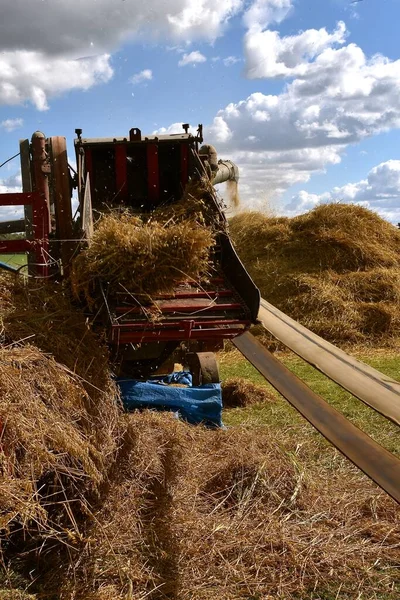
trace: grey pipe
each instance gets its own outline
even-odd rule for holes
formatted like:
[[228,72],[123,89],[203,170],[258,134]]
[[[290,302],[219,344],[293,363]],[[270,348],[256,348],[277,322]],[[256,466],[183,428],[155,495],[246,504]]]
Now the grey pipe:
[[239,180],[239,170],[236,164],[229,160],[220,160],[218,163],[218,169],[212,179],[212,184],[214,185],[228,181],[234,181],[237,183]]

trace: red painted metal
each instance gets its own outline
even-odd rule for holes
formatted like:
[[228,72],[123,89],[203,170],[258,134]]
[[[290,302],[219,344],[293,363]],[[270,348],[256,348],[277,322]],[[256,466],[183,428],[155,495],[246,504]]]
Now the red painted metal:
[[0,253],[8,254],[17,253],[21,253],[28,252],[32,248],[31,244],[34,243],[24,239],[17,240],[0,240]]
[[48,275],[48,268],[47,261],[48,257],[49,235],[50,230],[48,205],[44,194],[37,191],[29,193],[0,194],[0,206],[21,206],[28,205],[32,206],[32,220],[33,240],[19,239],[21,240],[5,240],[0,242],[0,253],[14,253],[35,251],[36,270],[38,275],[45,277]]
[[188,181],[188,145],[182,142],[181,147],[181,181],[182,189],[184,189]]
[[[185,299],[208,299],[212,300],[221,297],[232,297],[232,290],[219,290],[221,291],[191,292],[178,292],[170,294],[161,294],[154,298],[155,302],[162,300]],[[121,294],[122,296],[125,294]]]
[[125,144],[117,144],[115,147],[115,160],[116,182],[116,201],[122,201],[126,200],[127,196],[128,189],[127,184],[127,149]]
[[0,195],[0,206],[17,206],[32,205],[35,200],[37,196],[37,192],[32,192],[30,193],[5,193]]
[[250,326],[251,322],[247,320],[227,319],[225,320],[218,320],[198,321],[194,320],[186,321],[173,321],[157,323],[157,326],[151,326],[148,322],[136,323],[125,323],[115,324],[111,327],[120,329],[147,330],[156,329],[154,330],[181,327],[183,323],[193,323],[193,326],[202,328],[207,327],[231,325],[239,325]]
[[122,332],[119,328],[113,329],[111,337],[111,344],[145,343],[155,341],[181,341],[190,339],[193,340],[219,341],[222,339],[232,339],[244,333],[244,327],[239,327],[223,330],[219,328],[201,329],[192,328],[190,329],[179,329],[163,330],[159,328],[154,330],[148,330],[141,332]]
[[158,152],[158,144],[147,144],[147,159],[148,181],[148,198],[151,203],[159,199],[159,175]]
[[[166,304],[159,307],[163,314],[164,313],[186,312],[190,313],[215,311],[240,310],[243,306],[239,303],[230,303],[220,304],[213,303],[204,305]],[[116,313],[137,314],[143,312],[141,307],[116,307]]]

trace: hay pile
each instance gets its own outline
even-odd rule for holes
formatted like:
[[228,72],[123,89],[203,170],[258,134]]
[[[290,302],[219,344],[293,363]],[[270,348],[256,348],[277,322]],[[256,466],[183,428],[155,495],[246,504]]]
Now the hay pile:
[[69,293],[62,284],[41,282],[34,280],[24,280],[22,277],[0,273],[0,345],[7,346],[30,343],[34,345],[43,352],[51,355],[58,362],[70,369],[81,381],[83,386],[93,399],[103,399],[114,394],[115,388],[110,379],[108,354],[105,344],[93,334],[82,312],[73,306]]
[[233,217],[230,226],[231,234],[239,254],[265,299],[321,336],[337,344],[374,342],[389,344],[400,336],[400,231],[373,212],[359,206],[340,204],[331,204],[318,207],[306,214],[293,218],[270,218],[258,213],[244,213]]
[[162,205],[148,215],[141,215],[142,219],[149,220],[154,220],[164,224],[188,221],[193,221],[199,225],[210,227],[215,231],[221,230],[224,221],[219,218],[222,216],[217,213],[215,202],[215,191],[208,178],[191,179],[186,186],[181,199],[171,204]]
[[16,590],[14,596],[7,595],[14,586],[15,571],[25,574],[39,562],[50,572],[54,561],[65,555],[79,537],[79,526],[90,503],[104,485],[118,449],[121,432],[120,415],[115,386],[110,377],[107,352],[102,343],[89,331],[83,313],[73,308],[61,285],[25,280],[19,276],[1,275],[0,280],[0,558],[4,568],[4,582],[0,582],[0,597],[26,597]]
[[305,473],[303,462],[310,461],[311,447],[297,445],[263,427],[255,431],[243,427],[225,431],[212,431],[191,427],[177,421],[170,415],[146,412],[128,417],[126,450],[106,498],[88,520],[76,561],[64,574],[61,586],[63,598],[81,600],[163,599],[170,598],[185,600],[238,600],[278,598],[286,600],[333,597],[375,597],[396,598],[399,581],[396,569],[400,555],[400,522],[396,505],[364,480],[361,484],[350,468],[341,472],[319,466]]
[[275,398],[264,386],[257,385],[249,381],[242,378],[231,378],[223,382],[222,387],[222,399],[224,408],[234,408],[250,406],[258,403],[273,402]]
[[66,368],[34,347],[28,346],[0,349],[0,418],[2,425],[2,447],[1,460],[2,480],[0,496],[1,515],[0,528],[7,530],[11,523],[15,532],[17,519],[22,528],[33,520],[40,527],[42,535],[44,529],[54,529],[46,504],[52,504],[57,493],[59,502],[68,501],[78,503],[85,490],[101,483],[113,457],[115,446],[111,428],[116,425],[116,415],[110,402],[106,416],[115,422],[104,424],[105,410],[93,402],[84,389],[79,379]]
[[181,201],[170,206],[161,207],[149,215],[134,215],[127,212],[112,212],[101,217],[97,224],[90,245],[77,256],[72,265],[71,282],[73,294],[78,298],[82,293],[91,305],[96,295],[95,282],[100,280],[110,286],[111,291],[126,290],[134,294],[150,298],[159,293],[172,291],[177,284],[183,281],[201,281],[207,278],[211,267],[210,254],[215,243],[213,229],[207,225],[212,222],[211,213],[215,213],[215,206],[207,196],[207,191],[202,182],[192,182],[188,187]]

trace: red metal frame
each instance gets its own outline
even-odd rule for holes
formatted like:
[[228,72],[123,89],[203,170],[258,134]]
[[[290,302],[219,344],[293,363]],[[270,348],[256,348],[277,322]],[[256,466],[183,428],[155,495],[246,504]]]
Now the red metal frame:
[[152,326],[147,325],[139,330],[140,324],[126,324],[126,328],[121,325],[113,325],[111,328],[110,342],[114,344],[141,343],[145,343],[155,341],[173,341],[196,340],[219,341],[223,339],[231,339],[243,333],[251,325],[251,321],[243,320],[210,321],[197,323],[193,320],[191,321],[179,321],[167,323],[159,323]]
[[[161,309],[163,314],[166,313],[178,313],[182,312],[187,313],[204,313],[212,311],[221,311],[238,310],[242,309],[242,305],[239,303],[216,304],[211,302],[209,306],[201,306],[182,304],[183,305],[175,304],[163,304]],[[144,312],[141,307],[116,307],[116,314],[129,314],[133,313],[136,314]],[[156,302],[157,305],[158,298]]]
[[34,239],[30,240],[25,239],[19,240],[2,240],[0,243],[0,253],[13,253],[34,251],[36,260],[36,270],[39,276],[47,277],[48,273],[48,256],[50,227],[49,222],[49,211],[45,195],[37,191],[26,193],[12,193],[0,194],[0,206],[21,206],[28,205],[32,206],[32,224]]
[[127,186],[127,148],[125,144],[119,144],[115,146],[115,160],[116,182],[116,190],[117,194],[116,198],[123,201],[126,200],[128,191]]
[[161,300],[178,299],[207,299],[212,300],[221,297],[232,297],[232,290],[219,290],[217,291],[193,292],[178,292],[171,294],[163,294],[157,295],[157,301]]
[[157,144],[147,144],[147,159],[148,181],[148,197],[150,201],[157,201],[159,198],[159,171],[158,152],[158,148]]

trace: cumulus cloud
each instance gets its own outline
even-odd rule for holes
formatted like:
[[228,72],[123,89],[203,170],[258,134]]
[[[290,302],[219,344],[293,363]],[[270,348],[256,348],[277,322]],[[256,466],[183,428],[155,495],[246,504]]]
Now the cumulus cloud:
[[135,84],[143,83],[143,82],[152,80],[153,79],[153,75],[152,70],[148,69],[145,69],[134,75],[129,79],[130,83]]
[[[262,207],[265,198],[276,197],[294,184],[305,183],[313,173],[323,171],[327,166],[338,163],[345,148],[368,137],[400,126],[400,60],[392,61],[385,57],[378,55],[368,58],[356,44],[349,44],[340,48],[324,47],[326,43],[337,42],[346,29],[340,25],[333,34],[323,33],[320,39],[324,39],[317,56],[311,58],[308,50],[304,55],[304,43],[300,53],[296,52],[294,56],[304,57],[291,63],[286,54],[283,62],[287,68],[294,68],[302,63],[303,71],[277,95],[268,95],[258,92],[237,103],[231,103],[218,112],[214,120],[206,130],[207,140],[211,143],[215,142],[220,152],[237,160],[242,169],[242,197],[247,203]],[[308,39],[307,35],[302,35],[302,42]]]
[[225,0],[219,3],[212,0],[172,0],[166,4],[164,0],[150,0],[146,2],[97,0],[53,0],[49,3],[42,0],[14,0],[2,4],[0,24],[0,104],[20,104],[29,100],[38,110],[47,110],[49,97],[74,89],[87,89],[91,86],[109,81],[113,74],[109,54],[125,40],[166,40],[184,44],[198,40],[212,41],[222,34],[230,18],[242,10],[245,0]]
[[202,54],[198,51],[193,51],[191,52],[183,55],[182,59],[177,64],[181,67],[186,66],[191,64],[193,65],[197,65],[195,64],[206,62],[207,58]]
[[0,122],[0,127],[4,129],[5,131],[10,132],[11,132],[23,126],[23,119],[21,118],[15,118],[13,119],[7,119]]
[[3,49],[16,51],[22,48],[30,51],[44,52],[49,55],[59,54],[77,57],[108,52],[127,39],[167,39],[181,41],[201,39],[212,41],[221,34],[227,21],[242,9],[245,0],[225,0],[219,3],[212,0],[171,0],[167,3],[163,0],[148,0],[144,2],[131,1],[89,0],[52,0],[50,4],[41,0],[14,0],[2,3],[2,17],[0,21],[0,44]]
[[0,53],[0,104],[13,105],[23,104],[27,99],[39,110],[48,110],[48,97],[56,95],[69,90],[76,89],[86,90],[96,84],[109,81],[113,74],[113,70],[110,64],[110,56],[106,54],[101,56],[91,57],[78,60],[62,58],[55,58],[49,59],[43,52],[27,51],[10,51]]
[[243,19],[245,26],[252,31],[263,29],[274,23],[279,23],[287,17],[292,8],[293,4],[292,0],[255,0],[245,13]]
[[374,167],[368,174],[366,179],[334,188],[329,192],[321,194],[313,194],[303,190],[293,196],[290,202],[285,207],[286,211],[292,214],[299,214],[322,203],[339,202],[360,204],[377,212],[387,219],[397,223],[400,221],[400,160],[389,160]]
[[306,76],[311,65],[310,60],[321,54],[322,51],[336,44],[344,44],[346,37],[346,27],[343,22],[339,22],[337,27],[331,34],[324,28],[318,30],[310,29],[296,35],[281,37],[277,31],[265,30],[255,31],[251,30],[245,35],[244,46],[246,59],[245,74],[249,79]]

